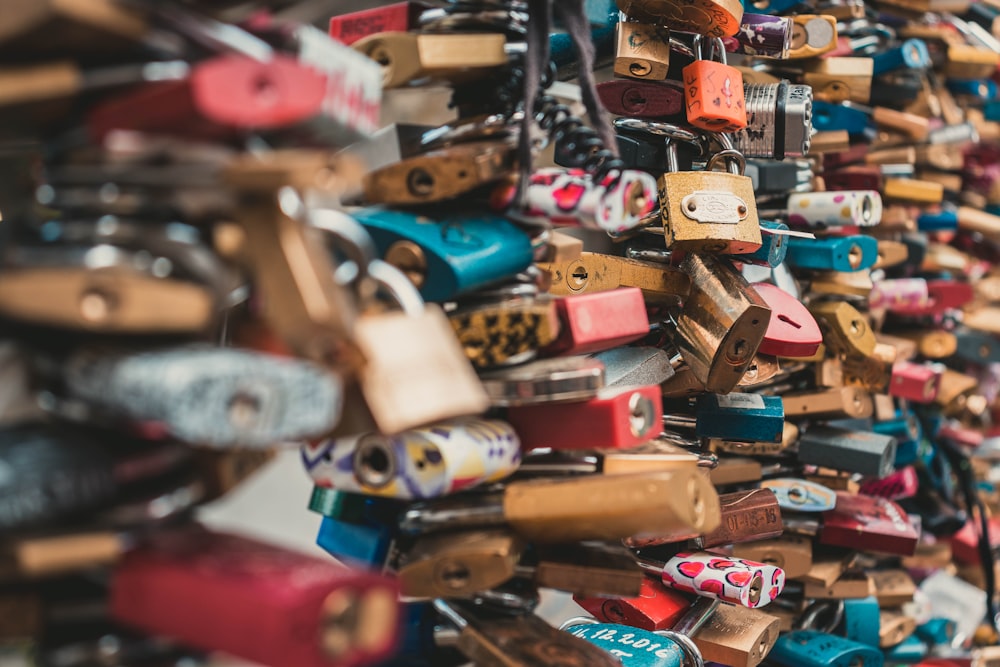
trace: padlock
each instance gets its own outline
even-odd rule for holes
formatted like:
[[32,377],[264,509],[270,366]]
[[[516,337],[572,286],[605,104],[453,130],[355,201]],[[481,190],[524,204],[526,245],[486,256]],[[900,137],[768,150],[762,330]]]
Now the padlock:
[[549,451],[543,450],[526,454],[519,469],[524,473],[563,471],[570,469],[579,472],[602,474],[621,474],[642,472],[671,471],[679,468],[696,469],[705,464],[705,459],[699,455],[660,439],[656,439],[635,447],[624,449],[606,449],[574,451],[570,450]]
[[746,84],[744,89],[747,123],[746,127],[734,132],[732,139],[736,149],[748,157],[767,158],[778,160],[805,156],[809,151],[812,134],[812,93],[810,87],[782,81],[777,84]]
[[872,596],[874,592],[874,587],[870,578],[863,572],[848,571],[844,573],[831,584],[823,585],[813,582],[806,582],[803,588],[803,595],[808,598],[817,599],[832,599],[836,600],[861,599]]
[[764,300],[772,311],[767,330],[758,351],[762,353],[785,357],[810,357],[816,354],[822,342],[822,334],[816,321],[805,306],[791,295],[774,285],[767,283],[756,283],[751,286]]
[[[626,666],[680,667],[686,662],[683,651],[670,637],[670,633],[657,633],[625,625],[593,622],[581,624],[574,623],[563,628],[570,634],[585,640],[606,651],[618,665]],[[571,618],[568,623],[576,620]]]
[[780,16],[773,16],[744,12],[739,30],[733,37],[724,39],[727,51],[744,55],[782,59],[788,58],[793,34],[793,22],[791,18]]
[[625,544],[633,548],[640,549],[688,540],[693,540],[696,547],[700,549],[707,549],[724,545],[763,539],[780,535],[783,529],[780,509],[773,493],[765,488],[719,495],[721,518],[721,526],[710,533],[701,534],[682,531],[658,536],[654,538],[631,538],[625,540]]
[[570,295],[556,299],[555,303],[560,323],[560,335],[541,351],[547,355],[584,354],[613,348],[636,340],[648,333],[649,326],[642,294],[639,289],[631,287],[609,291]]
[[350,45],[359,40],[370,35],[383,32],[405,32],[416,28],[421,13],[433,7],[428,4],[408,0],[376,8],[350,12],[331,17],[329,24],[329,36],[344,44]]
[[876,570],[869,573],[875,585],[875,594],[880,607],[900,607],[911,601],[916,592],[916,585],[905,570],[895,569],[887,569],[885,570]]
[[820,540],[822,544],[890,553],[906,556],[912,555],[916,547],[917,533],[904,512],[897,504],[888,499],[854,495],[838,492],[836,509],[824,513]]
[[757,460],[746,457],[731,457],[720,458],[717,465],[710,470],[709,476],[712,483],[718,487],[755,483],[761,480],[763,472],[761,463]]
[[794,193],[789,196],[787,209],[789,223],[795,225],[805,225],[815,229],[823,229],[843,227],[870,227],[880,224],[883,212],[883,203],[879,192],[868,190],[854,190],[850,191]]
[[493,529],[430,535],[420,538],[401,554],[395,569],[402,596],[423,598],[448,597],[465,597],[477,591],[497,587],[515,576],[517,565],[526,547],[525,541],[506,530]]
[[867,476],[881,478],[886,476],[893,471],[896,449],[896,441],[894,437],[861,431],[853,431],[825,425],[812,425],[799,439],[799,460],[810,465],[825,466],[862,474]]
[[[686,95],[686,111],[688,124],[710,132],[737,132],[747,126],[747,111],[742,73],[727,64],[725,52],[721,39],[713,39],[709,45],[701,35],[696,35],[694,43],[695,62],[683,68],[683,79]],[[711,45],[706,54],[702,51]]]
[[624,233],[643,224],[656,205],[656,186],[654,178],[642,170],[627,169],[597,177],[581,169],[544,168],[533,171],[524,190],[523,198],[518,198],[517,186],[510,182],[500,184],[491,195],[490,203],[495,210],[504,210],[511,218],[530,224],[548,224],[581,227],[614,233]]
[[647,571],[659,573],[665,585],[680,591],[719,600],[744,607],[755,608],[766,606],[778,596],[784,587],[785,579],[784,572],[776,566],[719,555],[711,552],[681,552],[664,563],[640,559],[640,563]]
[[928,403],[933,402],[937,395],[942,375],[941,370],[928,365],[905,362],[896,363],[893,367],[891,380],[887,391],[891,395],[918,403]]
[[911,38],[903,41],[900,45],[873,55],[873,75],[880,76],[890,71],[902,69],[922,69],[928,67],[931,63],[931,57],[926,42],[916,38]]
[[818,419],[836,417],[844,417],[862,419],[872,416],[874,408],[872,399],[870,394],[856,387],[846,386],[834,389],[801,393],[789,392],[781,396],[787,418],[791,420],[802,419]]
[[802,14],[792,17],[793,23],[791,46],[787,58],[794,59],[815,57],[831,51],[837,47],[838,36],[835,17],[829,15]]
[[632,287],[640,289],[646,301],[674,304],[689,293],[691,280],[683,271],[665,264],[584,251],[579,258],[561,263],[538,263],[540,267],[548,271],[552,279],[551,294],[562,295],[613,290],[620,287]]
[[544,664],[551,660],[550,656],[557,655],[563,660],[600,667],[614,667],[621,664],[613,655],[584,640],[554,628],[539,617],[531,613],[512,614],[492,613],[478,605],[452,600],[437,599],[433,603],[434,609],[458,629],[457,647],[464,656],[475,664],[498,665],[505,661],[513,661],[519,665]]
[[779,442],[782,438],[784,426],[784,408],[780,397],[748,393],[731,393],[726,395],[706,394],[699,397],[695,406],[696,420],[696,435],[701,438],[716,438],[731,441],[752,441]]
[[839,354],[866,357],[873,355],[877,343],[867,318],[847,302],[829,301],[811,304],[809,309],[828,336],[823,340]]
[[581,357],[560,357],[532,362],[480,375],[483,387],[489,396],[492,405],[501,407],[561,401],[587,400],[596,397],[600,389],[608,384],[605,366],[600,359]]
[[815,60],[807,65],[802,82],[812,87],[815,99],[836,103],[847,101],[868,104],[871,96],[873,63],[870,58],[827,57]]
[[419,499],[437,497],[475,486],[499,481],[516,471],[520,458],[520,439],[510,424],[497,420],[464,419],[437,423],[391,436],[370,433],[344,438],[324,440],[316,444],[304,444],[301,449],[302,460],[311,478],[318,486],[357,493],[403,499]]
[[822,666],[845,667],[860,665],[879,667],[883,664],[883,657],[878,648],[872,647],[834,635],[808,630],[798,630],[780,636],[769,655],[769,660],[785,667],[818,667]]
[[688,254],[680,265],[692,278],[691,292],[677,321],[677,345],[691,369],[708,391],[725,394],[731,392],[745,373],[765,336],[770,318],[770,310],[745,279],[726,262],[711,255]]
[[[755,192],[764,193],[782,193],[800,188],[808,184],[812,177],[812,172],[799,161],[793,162],[780,162],[756,160],[748,160],[745,172],[752,180]],[[813,116],[815,120],[815,109]]]
[[900,460],[897,448],[896,466],[897,470],[884,478],[866,480],[859,489],[862,494],[882,497],[896,501],[912,497],[916,494],[919,483],[915,469],[910,465],[900,468]]
[[873,647],[879,647],[880,616],[879,601],[873,596],[859,598],[843,599],[843,623],[842,628],[845,638]]
[[[593,540],[616,540],[635,535],[653,535],[686,527],[701,531],[714,530],[720,523],[718,497],[710,482],[695,469],[676,469],[651,473],[588,475],[569,479],[549,478],[508,483],[502,492],[493,494],[464,494],[421,503],[408,509],[400,520],[400,528],[406,535],[468,527],[508,524],[519,534],[534,542],[553,543]],[[669,489],[685,488],[686,493],[672,496]]]
[[659,578],[644,576],[638,596],[617,598],[609,597],[587,597],[574,595],[575,602],[599,620],[608,623],[618,623],[652,632],[672,628],[691,606],[690,600],[662,583]]
[[788,227],[784,223],[762,220],[760,226],[762,237],[762,247],[753,253],[734,255],[734,260],[746,264],[774,268],[783,262],[787,253],[786,234]]
[[533,258],[530,240],[525,233],[499,216],[473,215],[430,217],[409,212],[377,208],[353,210],[350,214],[369,232],[381,257],[405,273],[428,301],[446,301],[494,282],[511,277],[528,267]]
[[[264,664],[278,664],[292,655],[298,665],[323,665],[335,661],[354,666],[390,655],[394,647],[398,620],[397,588],[392,581],[375,574],[349,570],[325,561],[239,537],[209,532],[196,527],[159,534],[128,554],[112,574],[110,601],[111,616],[125,625],[168,636],[208,650],[223,650]],[[218,625],[220,616],[239,622],[234,625]],[[252,630],[253,641],[247,641],[246,631]],[[305,641],[290,641],[296,635]]]
[[733,545],[732,554],[737,557],[775,565],[784,571],[788,579],[796,579],[806,574],[812,566],[812,541],[807,538],[791,535],[785,535],[778,538],[752,541]]
[[691,638],[705,659],[734,667],[756,667],[765,659],[779,637],[779,619],[758,609],[751,609],[735,605],[719,604],[698,630],[691,634]]
[[352,48],[379,64],[382,70],[384,88],[393,88],[405,85],[417,79],[428,77],[455,82],[463,82],[481,78],[494,69],[508,64],[508,57],[505,50],[506,40],[504,35],[496,33],[465,33],[439,34],[396,32],[384,32],[367,36],[353,43]]
[[[310,504],[310,510],[323,514],[316,540],[318,546],[339,561],[354,567],[369,568],[380,568],[385,565],[393,545],[393,531],[380,521],[381,508],[369,512],[367,507],[356,516],[351,516],[361,503],[368,504],[372,499],[314,486]],[[386,518],[395,516],[400,508],[397,502],[390,501],[392,509],[386,512]]]
[[507,411],[507,417],[518,435],[522,447],[525,452],[538,448],[573,449],[630,448],[655,438],[662,430],[661,396],[657,385],[641,387],[616,387],[599,390],[596,397],[583,401],[511,406]]
[[614,75],[625,78],[662,81],[667,78],[670,59],[670,37],[668,28],[657,25],[627,21],[619,21],[615,27],[616,48],[615,46]]
[[675,30],[686,31],[712,38],[735,35],[740,28],[744,9],[741,3],[736,0],[697,0],[693,3],[676,0],[618,0],[617,4],[620,10],[630,17],[639,20],[648,20],[652,22],[668,25]]
[[916,619],[900,611],[883,609],[880,611],[879,644],[880,648],[887,649],[898,645],[913,634],[916,627]]
[[636,347],[621,347],[596,353],[591,357],[604,365],[606,386],[634,386],[659,385],[668,380],[675,374],[668,352],[657,347],[634,346]]
[[540,545],[535,550],[535,557],[528,563],[521,561],[521,575],[530,574],[536,585],[569,592],[575,595],[590,596],[604,595],[625,596],[640,594],[642,585],[646,579],[631,552],[623,546],[595,544],[575,544],[571,545]]
[[872,236],[842,236],[811,240],[792,237],[787,242],[786,261],[792,268],[823,271],[859,272],[871,268],[877,259],[877,240]]
[[19,53],[21,58],[29,57],[55,58],[85,54],[89,58],[106,59],[109,55],[127,53],[143,42],[149,28],[146,14],[137,8],[122,7],[109,0],[102,0],[92,3],[74,1],[69,5],[50,1],[29,8],[11,7],[10,21],[0,43],[4,52],[10,54]]
[[394,205],[409,205],[433,203],[453,199],[483,185],[490,184],[508,177],[513,173],[515,147],[503,141],[471,141],[429,151],[380,168],[366,174],[364,181],[365,198],[367,202]]
[[803,479],[789,478],[775,478],[762,481],[761,487],[770,490],[775,494],[779,507],[786,510],[796,512],[821,512],[832,510],[836,504],[836,495],[834,491],[823,485]]
[[[612,80],[599,83],[597,87],[597,93],[602,104],[610,113],[639,118],[661,119],[665,117],[683,117],[685,108],[684,103],[684,89],[674,83],[637,80]],[[636,161],[627,164],[632,168],[644,168],[644,163]],[[619,151],[624,159],[626,152],[621,144],[623,137],[619,135]]]
[[448,319],[468,360],[478,369],[500,368],[523,363],[536,357],[540,350],[554,344],[562,332],[556,301],[548,298],[515,297],[497,301],[479,302],[474,301],[467,305],[461,305],[448,313]]
[[98,348],[81,350],[65,362],[63,375],[68,395],[104,413],[138,422],[154,422],[162,425],[174,436],[191,443],[219,448],[246,447],[269,447],[281,442],[319,436],[333,429],[339,420],[343,397],[343,386],[339,377],[309,362],[256,353],[248,350],[222,349],[200,345],[119,353]]

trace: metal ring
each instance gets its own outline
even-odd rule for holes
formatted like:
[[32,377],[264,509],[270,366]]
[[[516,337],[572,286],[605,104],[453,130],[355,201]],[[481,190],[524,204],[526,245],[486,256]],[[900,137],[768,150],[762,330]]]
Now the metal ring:
[[568,619],[561,624],[558,629],[561,630],[566,630],[571,627],[586,624],[596,624],[600,622],[596,618],[588,616],[576,616]]
[[[745,172],[746,162],[745,156],[740,152],[734,149],[727,148],[714,154],[708,161],[706,165],[706,170],[710,171],[714,170],[717,165],[719,160],[725,161],[726,170],[730,173],[743,176]],[[736,168],[735,172],[729,167],[731,159]]]
[[[844,602],[841,600],[817,600],[808,606],[796,624],[796,629],[813,630],[830,633],[837,627],[843,618],[844,612]],[[821,615],[829,610],[833,610],[833,615],[829,622],[823,626],[818,626],[818,621]]]
[[404,273],[385,261],[376,259],[368,264],[368,276],[380,287],[382,292],[390,297],[407,316],[418,317],[424,313],[425,303],[418,290]]
[[653,633],[674,641],[685,655],[685,661],[688,667],[705,667],[704,659],[698,648],[690,637],[670,630],[661,630]]
[[676,125],[668,123],[631,118],[618,118],[613,121],[614,128],[630,131],[636,131],[668,137],[674,140],[683,141],[701,148],[702,144],[699,135]]

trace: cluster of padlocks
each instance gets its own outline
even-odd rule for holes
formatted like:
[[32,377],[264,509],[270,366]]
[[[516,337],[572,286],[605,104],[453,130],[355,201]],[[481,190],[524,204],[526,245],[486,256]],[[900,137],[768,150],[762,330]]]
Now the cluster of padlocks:
[[[269,667],[393,665],[744,667],[987,667],[998,664],[997,576],[1000,354],[1000,4],[993,0],[616,0],[465,0],[399,3],[332,16],[324,1],[9,0],[0,13],[0,531],[0,664],[62,667],[208,665],[220,653]],[[196,510],[242,483],[280,447],[300,448],[327,560],[204,527]],[[560,613],[539,613],[541,599],[566,601]]]

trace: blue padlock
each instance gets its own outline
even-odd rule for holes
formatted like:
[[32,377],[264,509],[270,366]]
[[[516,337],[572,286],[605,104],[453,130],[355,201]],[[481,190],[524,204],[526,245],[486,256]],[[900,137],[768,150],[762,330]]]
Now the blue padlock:
[[884,662],[882,652],[870,646],[834,635],[810,630],[799,630],[781,635],[768,656],[768,662],[787,667],[856,667],[860,665],[867,667],[882,667]]
[[843,633],[846,638],[878,649],[880,639],[879,635],[880,627],[879,604],[877,599],[873,595],[864,598],[852,599],[844,599]]
[[384,565],[394,537],[390,527],[395,525],[396,519],[404,504],[387,499],[342,492],[315,486],[308,509],[323,515],[316,542],[323,549],[339,560],[366,567],[379,569]]
[[566,626],[566,631],[607,651],[619,659],[624,667],[681,667],[684,660],[684,653],[674,641],[657,633],[625,625],[600,623]]
[[698,397],[696,404],[696,435],[701,438],[714,438],[731,441],[756,442],[781,442],[784,425],[784,408],[781,396],[770,396],[753,393],[731,393],[726,395],[714,394],[705,394]]
[[983,365],[1000,362],[1000,340],[988,334],[970,330],[960,330],[953,332],[958,345],[955,354],[959,359],[975,364]]
[[897,447],[894,464],[897,469],[913,463],[917,460],[920,440],[922,436],[922,431],[919,422],[910,410],[902,411],[897,410],[897,418],[889,420],[874,422],[871,428],[874,432],[895,437],[897,441]]
[[790,237],[787,241],[786,263],[793,268],[823,271],[855,272],[870,268],[878,260],[877,239],[866,235],[855,235],[814,239]]
[[759,224],[763,242],[760,248],[755,252],[733,256],[734,260],[759,266],[777,267],[784,261],[787,251],[787,236],[779,232],[790,230],[788,226],[780,222],[761,220]]
[[838,104],[831,103],[818,100],[813,100],[813,126],[816,131],[846,131],[852,135],[862,134],[868,128],[870,120],[869,115],[859,110]]
[[925,642],[916,635],[911,635],[899,644],[885,651],[885,658],[888,662],[896,664],[898,663],[911,664],[918,663],[928,655],[929,647]]
[[982,111],[984,115],[984,119],[991,122],[996,122],[1000,121],[1000,100],[992,100],[987,102],[983,106]]
[[945,231],[953,230],[957,229],[958,221],[957,210],[948,208],[944,208],[939,211],[933,212],[924,212],[919,215],[917,219],[917,223],[918,229],[922,232]]
[[787,511],[817,513],[829,511],[834,509],[836,505],[836,492],[828,487],[815,482],[799,478],[777,478],[761,481],[760,487],[772,490],[776,497],[780,508]]
[[947,87],[953,95],[970,97],[977,101],[984,103],[996,99],[998,91],[997,84],[991,80],[987,79],[978,80],[952,79],[948,79],[947,83]]
[[873,65],[873,75],[878,75],[898,69],[924,69],[931,65],[930,53],[925,42],[920,39],[912,38],[904,41],[897,47],[886,50],[872,55]]
[[491,213],[443,215],[433,218],[410,211],[369,207],[352,212],[352,216],[360,222],[371,235],[381,256],[411,276],[425,300],[439,302],[450,300],[456,296],[514,276],[532,264],[533,254],[530,238],[526,233],[503,217]]
[[930,645],[949,645],[955,636],[956,629],[956,625],[953,620],[946,618],[933,618],[918,626],[915,630],[915,635],[925,642]]
[[[591,40],[593,44],[596,58],[613,53],[615,29],[619,16],[619,9],[613,1],[605,0],[586,0],[586,12],[591,25]],[[577,62],[577,53],[571,37],[567,32],[554,32],[549,34],[549,44],[550,58],[560,68]]]

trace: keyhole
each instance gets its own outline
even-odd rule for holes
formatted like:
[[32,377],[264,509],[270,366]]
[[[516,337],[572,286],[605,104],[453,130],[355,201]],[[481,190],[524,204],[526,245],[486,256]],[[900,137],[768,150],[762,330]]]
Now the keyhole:
[[425,197],[429,195],[433,192],[435,184],[435,179],[427,170],[418,167],[410,171],[407,178],[407,187],[411,194],[418,197]]
[[81,316],[89,322],[102,322],[111,316],[117,308],[117,304],[114,296],[98,289],[88,289],[81,297],[79,301],[79,308]]
[[233,396],[229,403],[228,410],[228,417],[231,425],[238,429],[248,429],[253,428],[256,424],[260,413],[261,407],[259,400],[256,397],[244,392],[239,392]]
[[640,111],[646,107],[647,100],[638,89],[628,89],[623,97],[623,106],[630,111]]
[[857,336],[861,334],[864,330],[864,326],[862,322],[856,319],[855,319],[850,322],[850,331],[853,336]]
[[794,321],[784,314],[779,314],[778,317],[779,320],[797,329],[801,329],[801,325]]
[[578,262],[569,268],[567,275],[567,283],[571,290],[578,291],[583,289],[586,285],[589,279],[589,271],[583,263]]
[[762,577],[758,572],[751,583],[749,591],[749,600],[754,606],[759,602],[763,586]]
[[253,87],[255,99],[258,104],[264,106],[271,106],[277,103],[279,96],[277,88],[274,84],[273,80],[266,76],[261,75],[256,78],[253,83]]
[[861,248],[857,245],[852,245],[848,252],[848,261],[851,268],[858,269],[861,265],[863,254]]
[[634,76],[640,77],[648,75],[651,71],[651,67],[647,62],[636,61],[629,64],[629,72]]
[[468,567],[463,563],[459,561],[450,561],[443,564],[440,570],[439,575],[440,580],[449,588],[453,590],[460,590],[464,588],[468,585],[471,573]]
[[602,606],[602,610],[605,616],[612,620],[614,622],[625,622],[625,615],[619,603],[615,601],[608,601]]

